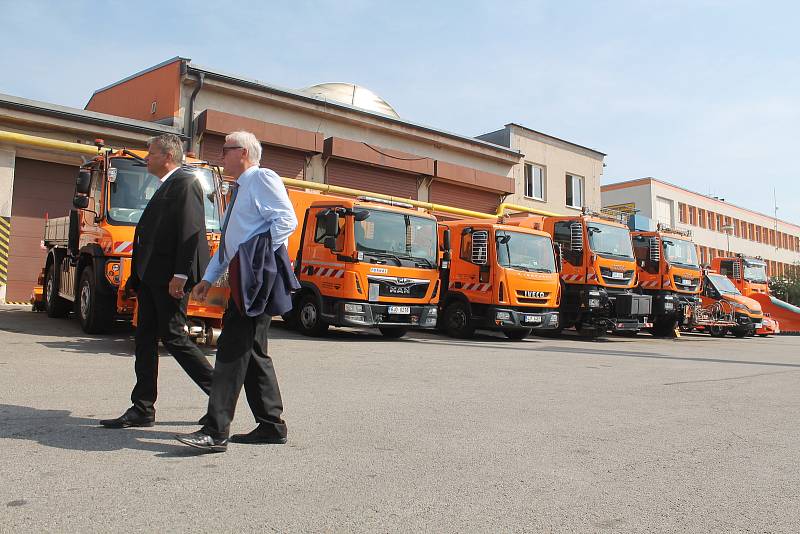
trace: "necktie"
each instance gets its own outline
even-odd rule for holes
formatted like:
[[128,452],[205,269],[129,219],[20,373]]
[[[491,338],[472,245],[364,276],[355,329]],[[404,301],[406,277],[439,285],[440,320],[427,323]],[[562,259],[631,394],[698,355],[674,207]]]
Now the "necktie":
[[226,211],[221,231],[220,254],[218,254],[219,262],[223,263],[226,252],[225,245],[225,236],[230,217],[233,210],[238,191],[239,184],[234,182],[231,185],[233,189],[231,197],[231,201]]

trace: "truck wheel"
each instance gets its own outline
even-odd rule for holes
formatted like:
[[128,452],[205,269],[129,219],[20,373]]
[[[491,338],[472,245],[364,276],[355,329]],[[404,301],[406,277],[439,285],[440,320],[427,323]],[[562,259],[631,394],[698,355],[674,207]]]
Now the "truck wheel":
[[731,331],[736,338],[742,338],[746,336],[749,330],[749,327],[745,326],[746,327],[735,327],[731,329]]
[[408,328],[404,327],[378,327],[379,330],[384,337],[391,339],[397,339],[402,337],[408,332]]
[[651,330],[652,335],[656,337],[668,337],[672,336],[675,329],[677,323],[675,319],[663,319],[655,321]]
[[298,314],[296,310],[292,308],[292,310],[282,315],[282,319],[286,328],[294,330],[298,328]]
[[85,267],[81,274],[78,293],[76,301],[77,313],[83,331],[90,334],[100,334],[109,331],[114,321],[115,305],[113,298],[99,293],[94,271],[91,267]]
[[447,334],[453,337],[466,339],[471,338],[474,334],[474,328],[471,324],[471,314],[469,309],[469,305],[461,301],[456,301],[447,306],[444,313],[444,323]]
[[710,334],[713,337],[718,337],[720,338],[725,336],[726,332],[726,328],[718,326],[712,326],[708,329]]
[[605,334],[605,328],[593,325],[588,325],[576,324],[576,329],[581,337],[588,339],[597,339]]
[[515,329],[511,330],[504,330],[503,332],[505,336],[509,339],[514,340],[521,340],[527,338],[531,333],[532,329]]
[[323,335],[327,330],[329,326],[322,318],[321,311],[321,307],[318,300],[314,294],[309,293],[300,299],[300,304],[298,308],[298,318],[297,327],[300,333],[308,336],[317,337]]
[[48,317],[55,318],[65,317],[69,312],[71,303],[58,295],[58,285],[55,276],[56,265],[54,264],[49,267],[47,272],[44,290],[45,306]]

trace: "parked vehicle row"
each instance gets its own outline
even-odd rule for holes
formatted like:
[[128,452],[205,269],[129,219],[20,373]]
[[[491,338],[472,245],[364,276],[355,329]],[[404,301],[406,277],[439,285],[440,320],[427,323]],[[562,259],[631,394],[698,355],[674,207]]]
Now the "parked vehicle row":
[[[505,204],[493,215],[321,184],[285,179],[301,227],[289,240],[289,254],[302,287],[285,322],[306,335],[320,336],[330,327],[377,328],[386,337],[399,338],[412,328],[437,329],[453,337],[470,338],[477,328],[501,331],[511,339],[521,339],[534,332],[552,336],[572,327],[582,336],[594,338],[613,333],[632,335],[644,330],[658,336],[672,335],[676,329],[706,331],[714,335],[766,335],[779,332],[777,322],[763,314],[760,304],[739,290],[770,297],[757,258],[715,258],[713,271],[704,272],[699,265],[697,251],[689,233],[662,227],[637,227],[639,218],[625,219],[585,210],[572,216],[560,216]],[[54,318],[74,311],[86,333],[105,332],[115,320],[135,318],[135,299],[126,299],[123,289],[130,271],[134,227],[159,182],[147,173],[142,152],[107,149],[98,143],[99,154],[80,168],[70,216],[47,220],[43,244],[49,250],[31,303]],[[220,242],[220,225],[228,188],[219,169],[189,157],[186,164],[193,169],[206,194],[206,234],[213,253]],[[224,278],[202,303],[190,299],[188,316],[190,334],[200,342],[215,343],[229,291]]]

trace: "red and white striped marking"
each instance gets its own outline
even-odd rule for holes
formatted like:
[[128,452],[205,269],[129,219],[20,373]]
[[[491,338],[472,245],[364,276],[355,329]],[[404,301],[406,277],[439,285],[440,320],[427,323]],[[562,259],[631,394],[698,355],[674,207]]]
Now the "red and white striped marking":
[[641,287],[646,288],[657,288],[658,286],[658,282],[656,281],[642,281],[640,284]]
[[587,275],[587,282],[589,281],[593,281],[597,280],[597,276],[595,272],[589,272]]
[[584,278],[582,274],[562,274],[561,279],[567,282],[580,282],[584,281]]
[[671,286],[671,282],[669,278],[666,278],[664,283],[664,287],[669,287]]
[[[470,283],[468,284],[463,284],[459,289],[466,291],[475,291],[486,292],[490,290],[492,284],[482,283]],[[450,288],[454,288],[455,281],[450,283]]]
[[128,253],[132,252],[133,247],[133,243],[129,241],[123,241],[119,242],[114,242],[114,253]]
[[343,278],[344,274],[344,270],[340,269],[333,268],[327,267],[313,267],[313,276],[329,277],[334,278]]

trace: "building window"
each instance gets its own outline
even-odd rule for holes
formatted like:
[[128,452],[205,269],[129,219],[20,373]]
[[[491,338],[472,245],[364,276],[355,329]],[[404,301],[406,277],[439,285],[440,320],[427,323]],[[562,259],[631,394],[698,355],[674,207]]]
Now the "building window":
[[702,209],[699,209],[699,226],[703,228],[707,228],[707,217],[706,219],[707,214],[706,210]]
[[687,223],[686,206],[686,204],[678,202],[678,206],[679,214],[679,219],[681,223]]
[[566,173],[566,205],[575,208],[582,208],[584,204],[583,193],[583,177]]
[[524,185],[525,197],[541,200],[545,200],[545,167],[538,165],[529,163],[525,163],[525,181]]

